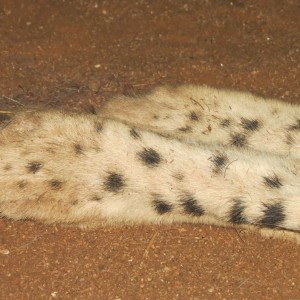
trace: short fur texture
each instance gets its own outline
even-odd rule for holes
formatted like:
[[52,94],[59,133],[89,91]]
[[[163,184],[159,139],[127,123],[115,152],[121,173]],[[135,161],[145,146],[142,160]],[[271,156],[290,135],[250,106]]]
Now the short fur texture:
[[123,96],[116,97],[106,102],[100,111],[100,115],[118,120],[137,127],[156,132],[160,134],[191,143],[219,144],[239,149],[250,148],[258,151],[281,155],[290,155],[300,159],[300,106],[287,103],[272,99],[264,99],[251,94],[232,91],[215,89],[210,87],[189,85],[176,88],[159,87],[147,95],[135,98]]
[[[181,222],[204,223],[225,226],[258,227],[269,235],[285,232],[277,229],[290,230],[284,236],[299,241],[300,221],[300,190],[299,131],[297,123],[299,119],[299,106],[279,103],[265,102],[261,99],[252,99],[257,105],[256,113],[262,118],[255,117],[254,107],[246,102],[238,111],[239,104],[230,104],[235,114],[229,114],[230,109],[221,100],[218,106],[226,108],[223,118],[202,115],[193,107],[185,106],[175,95],[174,112],[173,116],[163,121],[170,108],[170,99],[165,100],[167,111],[160,110],[163,99],[157,104],[152,95],[170,90],[159,89],[150,96],[150,111],[145,112],[147,101],[142,99],[141,106],[134,107],[135,100],[117,98],[105,107],[102,115],[125,121],[127,125],[122,122],[93,115],[63,113],[58,111],[21,113],[2,128],[0,144],[0,215],[17,220],[29,218],[47,223],[58,223],[73,224],[85,227],[109,224],[164,223]],[[204,120],[210,120],[212,141],[201,137],[206,135],[185,122],[200,122],[201,115]],[[254,131],[247,135],[247,146],[230,145],[221,141],[223,137],[230,137],[233,133],[240,134]],[[280,148],[276,155],[271,154],[274,144],[269,138],[265,150],[262,138],[269,131],[273,132]],[[230,119],[232,133],[218,129],[219,119]],[[152,107],[156,111],[161,127],[146,122],[152,115]],[[271,108],[277,108],[277,123],[264,117]],[[281,138],[290,132],[295,142],[287,148]],[[192,131],[174,130],[176,116],[179,126],[191,126]],[[261,144],[257,146],[252,139],[259,127],[261,133],[256,138]],[[133,113],[127,117],[122,111]],[[265,110],[264,116],[260,112],[260,108]],[[187,91],[187,86],[178,90]],[[130,111],[124,103],[129,103]]]

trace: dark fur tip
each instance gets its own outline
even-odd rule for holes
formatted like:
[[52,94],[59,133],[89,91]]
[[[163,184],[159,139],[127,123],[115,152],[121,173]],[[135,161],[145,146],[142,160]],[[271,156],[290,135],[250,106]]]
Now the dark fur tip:
[[289,145],[293,145],[295,142],[295,140],[293,136],[289,133],[287,133],[286,136],[286,144]]
[[190,111],[189,118],[192,122],[193,121],[199,121],[199,117],[196,112],[192,111],[191,113]]
[[17,182],[17,186],[21,189],[22,189],[26,187],[28,183],[24,180],[21,180]]
[[223,119],[220,123],[221,126],[224,127],[229,127],[231,125],[231,121],[228,119]]
[[96,132],[101,132],[103,130],[103,126],[102,123],[98,122],[95,122],[95,128]]
[[260,126],[260,124],[258,120],[252,120],[244,118],[241,118],[241,124],[244,129],[248,130],[253,131],[257,130]]
[[275,188],[279,189],[282,185],[281,180],[275,175],[268,177],[263,177],[264,181],[264,184],[269,187],[271,188]]
[[52,179],[54,180],[49,181],[49,184],[52,189],[57,190],[61,189],[63,183],[61,183],[63,182],[58,180]]
[[83,154],[83,150],[82,146],[78,143],[74,144],[74,150],[76,154]]
[[5,171],[8,171],[12,169],[12,165],[8,163],[3,167],[4,172]]
[[233,135],[232,134],[230,144],[236,147],[241,147],[246,146],[247,143],[246,136],[243,134],[238,133]]
[[139,133],[133,128],[130,130],[130,135],[135,139],[139,139],[140,137]]
[[95,196],[92,196],[91,200],[93,201],[100,202],[102,201],[102,198],[99,196],[97,195],[93,195]]
[[184,179],[184,175],[181,173],[175,173],[171,176],[174,178],[179,181],[182,181]]
[[191,126],[184,126],[186,127],[182,127],[178,128],[178,130],[184,133],[191,132],[192,130]]

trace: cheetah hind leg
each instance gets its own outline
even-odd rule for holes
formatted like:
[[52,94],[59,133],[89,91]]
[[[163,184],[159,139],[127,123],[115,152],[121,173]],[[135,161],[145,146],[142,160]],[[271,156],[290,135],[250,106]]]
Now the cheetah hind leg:
[[160,87],[148,94],[134,97],[118,96],[107,101],[99,110],[99,115],[121,121],[136,127],[150,130],[165,136],[175,138],[190,143],[220,144],[226,146],[231,146],[238,149],[247,148],[279,155],[290,155],[296,158],[300,159],[300,106],[296,104],[285,103],[274,99],[265,99],[246,93],[223,90],[202,86],[187,85],[174,88]]

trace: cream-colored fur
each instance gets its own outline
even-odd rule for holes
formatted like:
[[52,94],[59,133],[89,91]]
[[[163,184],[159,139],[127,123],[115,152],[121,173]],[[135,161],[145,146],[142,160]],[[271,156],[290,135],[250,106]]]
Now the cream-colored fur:
[[[247,144],[233,147],[217,139],[213,132],[221,120],[202,115],[195,108],[187,107],[177,99],[174,103],[183,109],[183,113],[175,108],[173,117],[168,117],[168,111],[172,110],[169,97],[164,106],[162,100],[153,101],[154,94],[161,95],[162,90],[152,93],[150,105],[143,98],[139,106],[132,105],[138,100],[116,99],[104,107],[103,116],[126,121],[122,122],[92,115],[70,114],[55,111],[51,112],[20,113],[1,130],[0,151],[0,215],[14,219],[32,219],[48,223],[76,224],[85,227],[109,224],[161,223],[184,222],[202,223],[226,226],[238,226],[246,228],[261,228],[262,232],[299,241],[300,221],[300,167],[297,144],[299,137],[297,106],[253,100],[257,102],[257,112],[262,106],[266,112],[273,106],[278,108],[278,122],[273,123],[267,118],[255,116],[254,107],[246,104],[238,111],[239,104],[231,104],[236,113],[229,116],[228,107],[224,119],[230,119],[232,132],[222,133],[225,138],[234,135],[238,128],[247,138]],[[269,129],[264,132],[276,132],[278,144],[281,148],[276,155],[269,153],[274,145],[270,139],[264,153],[261,134],[259,147],[251,143],[253,135],[262,130],[265,125]],[[201,117],[206,120],[219,120],[210,124],[211,143],[208,138],[202,140],[202,136],[208,136],[185,122],[201,122]],[[156,109],[158,120],[167,117],[160,127],[149,123],[153,113],[152,109]],[[255,126],[256,122],[250,124],[251,129],[241,128],[238,122],[241,118],[253,121],[258,120],[259,126]],[[285,148],[280,137],[292,135],[293,141]],[[175,130],[175,117],[179,119],[179,126],[190,126],[192,130]],[[126,117],[123,111],[133,114]],[[144,111],[149,106],[151,111]],[[131,109],[127,110],[126,102]]]
[[197,86],[190,85],[173,88],[159,87],[148,95],[134,98],[123,96],[116,97],[106,102],[100,111],[100,115],[115,119],[137,127],[142,128],[191,143],[221,144],[238,148],[248,147],[259,151],[282,155],[289,155],[300,158],[300,106],[287,103],[272,99],[264,99],[251,94],[211,88],[206,86]]

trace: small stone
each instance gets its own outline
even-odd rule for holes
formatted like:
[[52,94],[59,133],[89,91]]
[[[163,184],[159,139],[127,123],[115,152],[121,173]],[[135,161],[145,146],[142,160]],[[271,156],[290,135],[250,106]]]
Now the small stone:
[[51,295],[53,298],[57,298],[57,293],[59,292],[55,291],[51,293]]
[[11,252],[7,249],[2,249],[1,251],[0,249],[0,254],[5,255],[7,255]]

